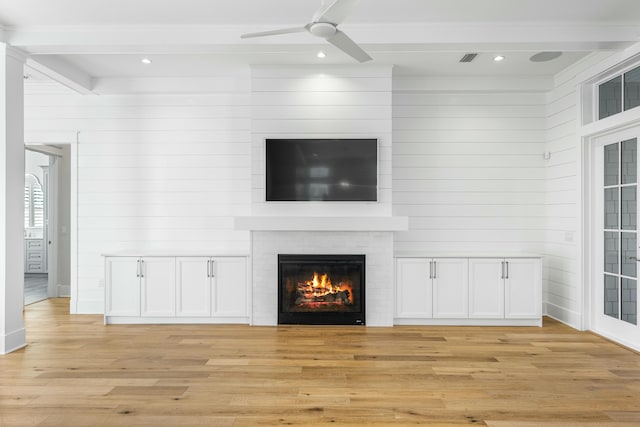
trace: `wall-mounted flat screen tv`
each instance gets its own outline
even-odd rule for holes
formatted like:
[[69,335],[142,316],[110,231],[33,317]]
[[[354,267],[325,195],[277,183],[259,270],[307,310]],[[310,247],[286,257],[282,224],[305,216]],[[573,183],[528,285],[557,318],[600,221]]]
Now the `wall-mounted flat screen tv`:
[[377,201],[378,173],[378,154],[377,139],[266,139],[266,201],[345,201],[368,202]]

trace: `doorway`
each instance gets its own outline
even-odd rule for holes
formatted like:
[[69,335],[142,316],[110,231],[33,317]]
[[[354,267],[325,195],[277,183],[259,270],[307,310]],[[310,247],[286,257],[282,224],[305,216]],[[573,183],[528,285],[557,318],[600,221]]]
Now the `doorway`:
[[70,188],[69,180],[70,154],[69,146],[29,145],[25,145],[25,162],[24,267],[24,304],[28,305],[52,297],[69,296],[70,282],[69,218],[70,208],[69,198]]
[[592,330],[635,348],[640,340],[640,328],[638,324],[638,242],[638,159],[637,152],[640,139],[640,126],[595,138],[592,143],[590,172],[591,176],[591,224],[590,279],[590,318]]

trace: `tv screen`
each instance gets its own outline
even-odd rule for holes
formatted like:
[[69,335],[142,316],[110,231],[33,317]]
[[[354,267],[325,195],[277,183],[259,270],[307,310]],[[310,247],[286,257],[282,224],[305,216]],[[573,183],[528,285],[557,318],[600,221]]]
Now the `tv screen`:
[[378,168],[376,139],[266,139],[266,201],[377,201],[377,182]]

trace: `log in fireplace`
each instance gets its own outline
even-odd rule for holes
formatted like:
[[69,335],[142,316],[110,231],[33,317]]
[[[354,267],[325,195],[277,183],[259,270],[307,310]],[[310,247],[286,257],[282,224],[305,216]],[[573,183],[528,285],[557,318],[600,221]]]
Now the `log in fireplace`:
[[365,325],[365,255],[294,255],[278,254],[278,324],[324,324]]

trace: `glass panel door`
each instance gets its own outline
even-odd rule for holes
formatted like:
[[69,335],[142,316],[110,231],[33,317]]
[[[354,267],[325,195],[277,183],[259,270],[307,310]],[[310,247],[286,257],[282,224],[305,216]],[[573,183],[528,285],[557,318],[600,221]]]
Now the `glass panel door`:
[[637,268],[638,264],[637,237],[637,138],[604,145],[602,190],[603,200],[603,249],[604,267],[602,284],[603,288],[603,313],[607,316],[637,326]]

